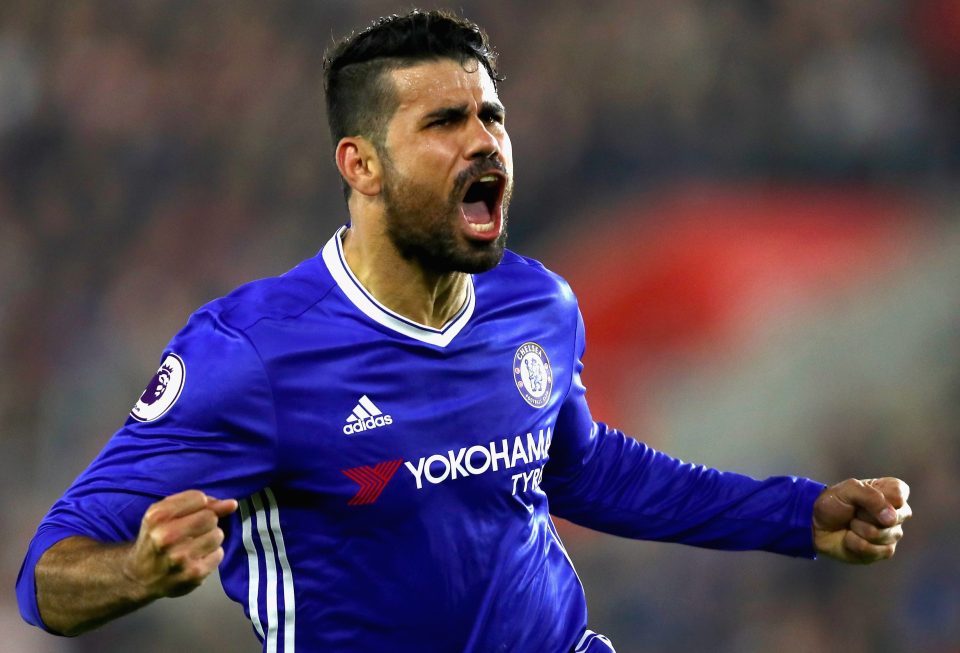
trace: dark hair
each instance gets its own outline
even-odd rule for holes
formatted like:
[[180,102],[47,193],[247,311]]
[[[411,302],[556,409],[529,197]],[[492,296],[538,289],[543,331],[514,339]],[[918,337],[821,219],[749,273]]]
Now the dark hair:
[[[328,123],[334,148],[344,136],[362,136],[371,140],[375,147],[381,150],[386,134],[386,126],[396,107],[395,90],[384,73],[426,61],[449,58],[464,64],[473,59],[486,69],[495,86],[502,79],[497,73],[495,63],[496,56],[484,31],[473,22],[442,10],[424,11],[415,9],[403,15],[391,15],[377,19],[370,26],[335,43],[324,56],[324,85]],[[349,199],[350,189],[344,180],[344,194]]]

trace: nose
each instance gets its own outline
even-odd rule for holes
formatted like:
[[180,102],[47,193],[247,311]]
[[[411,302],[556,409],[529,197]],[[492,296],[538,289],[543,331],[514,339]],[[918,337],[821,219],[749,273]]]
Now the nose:
[[470,121],[471,125],[469,132],[469,143],[466,154],[467,159],[490,158],[500,158],[501,154],[501,144],[496,134],[491,131],[488,123],[486,123],[478,117],[475,117]]

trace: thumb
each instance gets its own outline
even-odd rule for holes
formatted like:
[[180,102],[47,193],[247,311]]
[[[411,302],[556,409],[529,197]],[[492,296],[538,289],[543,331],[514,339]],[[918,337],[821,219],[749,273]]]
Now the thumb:
[[813,518],[813,527],[820,530],[833,531],[841,529],[851,521],[855,515],[856,509],[847,501],[842,498],[838,492],[839,484],[824,489],[814,503]]
[[211,510],[220,518],[226,517],[236,511],[238,507],[238,502],[234,499],[228,499],[220,500],[213,497],[207,496],[207,503],[206,507]]

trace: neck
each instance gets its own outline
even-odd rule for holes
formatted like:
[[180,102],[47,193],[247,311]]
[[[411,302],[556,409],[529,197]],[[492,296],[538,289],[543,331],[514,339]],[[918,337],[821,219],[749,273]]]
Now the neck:
[[442,328],[459,312],[466,300],[470,275],[460,272],[437,273],[426,269],[416,261],[403,258],[385,233],[376,233],[353,224],[344,234],[343,249],[347,264],[360,283],[377,301],[394,312],[417,323],[434,328]]

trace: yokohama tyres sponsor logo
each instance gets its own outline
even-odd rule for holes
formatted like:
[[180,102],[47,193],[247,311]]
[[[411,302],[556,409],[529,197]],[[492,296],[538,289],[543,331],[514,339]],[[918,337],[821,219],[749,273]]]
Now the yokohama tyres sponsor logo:
[[374,466],[364,466],[342,470],[345,475],[358,484],[360,488],[348,504],[353,506],[370,504],[376,501],[403,461],[399,459],[380,463]]
[[[552,429],[540,429],[536,437],[533,433],[492,441],[485,445],[476,445],[420,458],[417,462],[406,461],[404,465],[414,477],[418,490],[423,489],[424,481],[434,485],[459,478],[482,474],[491,471],[495,472],[501,469],[511,469],[521,464],[525,465],[546,459],[552,437]],[[514,476],[514,495],[516,492],[517,480],[523,477],[522,473]],[[524,482],[526,487],[533,477]]]
[[368,466],[363,466],[342,470],[343,474],[360,486],[358,491],[347,503],[352,506],[372,504],[376,501],[402,464],[413,476],[417,490],[422,490],[426,484],[437,485],[449,480],[512,469],[540,462],[538,467],[519,471],[511,476],[512,494],[538,488],[542,476],[543,462],[547,457],[552,438],[552,428],[548,427],[539,430],[536,435],[532,433],[492,441],[484,445],[475,445],[419,458],[416,462],[399,459]]

